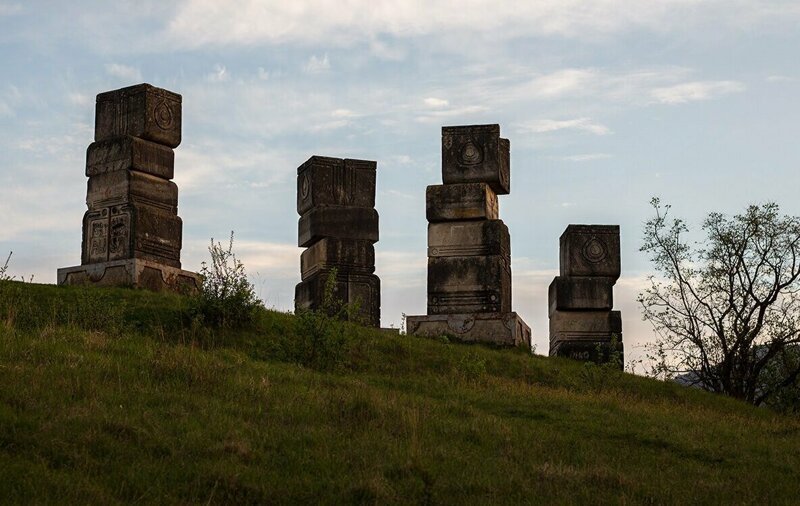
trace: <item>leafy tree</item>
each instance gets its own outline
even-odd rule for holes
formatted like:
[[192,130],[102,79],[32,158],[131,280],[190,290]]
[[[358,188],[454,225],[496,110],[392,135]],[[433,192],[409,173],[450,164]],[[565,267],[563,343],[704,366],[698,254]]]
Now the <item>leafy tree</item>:
[[652,323],[658,336],[649,353],[656,361],[653,372],[664,377],[679,375],[706,389],[760,405],[797,390],[800,373],[800,355],[797,351],[800,340],[800,218],[781,215],[778,204],[751,205],[741,214],[730,217],[717,213],[709,213],[702,226],[707,239],[690,245],[686,238],[689,231],[684,221],[668,217],[670,208],[655,197],[651,202],[656,215],[645,224],[642,251],[648,253],[659,275],[649,277],[650,285],[639,297],[645,319]]

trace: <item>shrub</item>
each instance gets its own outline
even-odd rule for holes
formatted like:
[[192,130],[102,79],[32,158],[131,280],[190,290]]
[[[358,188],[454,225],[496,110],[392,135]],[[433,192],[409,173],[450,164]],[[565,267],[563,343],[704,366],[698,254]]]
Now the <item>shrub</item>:
[[190,311],[194,319],[199,319],[206,325],[218,327],[238,327],[245,326],[253,322],[257,310],[262,307],[262,303],[256,295],[254,286],[247,278],[243,264],[233,252],[233,232],[231,232],[229,243],[226,249],[219,241],[215,243],[212,237],[209,249],[211,264],[202,263],[200,273],[203,278],[201,290],[193,299]]

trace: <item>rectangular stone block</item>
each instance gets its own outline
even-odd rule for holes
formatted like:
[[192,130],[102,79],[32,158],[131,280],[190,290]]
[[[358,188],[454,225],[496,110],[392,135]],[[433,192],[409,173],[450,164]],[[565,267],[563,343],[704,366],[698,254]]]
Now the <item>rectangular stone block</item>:
[[301,216],[298,225],[298,246],[303,247],[311,246],[315,242],[327,237],[333,237],[344,239],[364,240],[373,243],[377,242],[379,238],[379,222],[377,210],[370,208],[340,207],[315,207]]
[[162,209],[173,214],[177,214],[178,194],[178,187],[174,182],[137,171],[116,171],[89,177],[87,185],[87,195],[86,202],[89,209],[108,207],[116,204],[133,203],[139,203]]
[[373,244],[369,241],[331,238],[323,238],[313,244],[301,254],[301,278],[305,280],[321,270],[329,270],[335,267],[341,273],[351,273],[372,274],[375,270],[375,252]]
[[486,256],[454,257],[429,257],[427,282],[428,296],[428,314],[471,313],[499,313],[511,312],[511,279],[510,258],[502,255]]
[[549,286],[549,310],[550,314],[557,310],[611,310],[613,306],[613,290],[614,282],[612,278],[598,277],[566,277],[556,276]]
[[57,281],[59,285],[82,285],[115,286],[141,288],[156,291],[169,291],[189,295],[197,293],[202,285],[202,279],[198,274],[158,263],[140,259],[126,259],[57,269]]
[[551,342],[549,353],[550,356],[559,356],[585,362],[606,363],[611,362],[613,353],[618,361],[618,365],[622,368],[624,363],[624,348],[620,334],[616,343],[605,341],[561,341]]
[[607,277],[617,280],[620,275],[620,231],[618,225],[578,225],[570,224],[560,238],[560,276],[584,276]]
[[510,236],[508,228],[501,220],[487,220],[483,221],[471,221],[436,223],[428,224],[428,258],[458,256],[479,256],[498,255],[510,257]]
[[356,274],[339,272],[336,277],[331,295],[332,300],[325,302],[325,287],[330,271],[321,270],[295,286],[295,310],[326,310],[332,315],[338,313],[343,304],[348,304],[357,311],[350,318],[367,326],[380,327],[380,280],[375,274]]
[[145,83],[99,94],[96,100],[95,141],[100,141],[124,135],[128,135],[148,140],[174,148],[181,143],[182,101],[181,95]]
[[302,215],[314,207],[325,206],[344,206],[368,208],[374,208],[375,204],[376,172],[376,162],[372,161],[313,156],[298,168],[297,189],[297,208],[298,214]]
[[531,344],[531,329],[514,311],[507,313],[486,313],[408,316],[406,320],[407,332],[411,335],[433,337],[446,336],[462,342],[479,342],[493,344],[501,346],[520,346],[530,350]]
[[549,321],[550,337],[550,342],[563,341],[591,341],[596,342],[601,341],[608,342],[612,340],[612,335],[618,335],[620,341],[622,333],[621,311],[556,311],[551,313]]
[[442,164],[443,180],[444,184],[479,182],[488,183],[496,193],[501,195],[510,193],[510,168],[509,164],[510,144],[508,140],[500,138],[500,127],[496,124],[484,125],[458,126],[442,127]]
[[180,269],[180,251],[182,243],[182,221],[178,216],[150,206],[138,204],[122,204],[85,212],[83,223],[82,265],[134,258],[148,260]]
[[160,144],[135,137],[127,136],[121,136],[102,141],[91,143],[87,150],[85,175],[90,177],[116,171],[132,170],[146,173],[166,179],[172,179],[174,175],[174,152],[172,148]]
[[458,184],[434,185],[428,186],[426,192],[426,215],[429,223],[464,220],[499,220],[499,209],[497,195],[487,183],[463,183]]

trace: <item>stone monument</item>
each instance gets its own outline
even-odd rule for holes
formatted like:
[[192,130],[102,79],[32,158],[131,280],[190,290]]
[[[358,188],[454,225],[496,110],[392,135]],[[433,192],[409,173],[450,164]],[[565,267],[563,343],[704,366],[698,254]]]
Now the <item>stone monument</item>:
[[443,184],[428,186],[426,193],[426,214],[428,222],[428,242],[427,315],[406,317],[408,334],[433,336],[448,335],[462,341],[476,341],[508,346],[523,345],[530,348],[532,331],[512,309],[511,287],[510,235],[507,226],[499,218],[498,195],[510,193],[509,141],[500,137],[499,124],[442,127],[442,162]]
[[324,300],[326,283],[335,268],[336,274],[331,298],[359,310],[352,316],[359,322],[376,327],[380,325],[380,279],[375,274],[375,254],[374,245],[378,240],[378,214],[375,208],[376,162],[372,161],[313,156],[297,169],[297,211],[300,216],[298,227],[298,246],[308,248],[301,254],[301,282],[295,288],[295,309],[322,310]]
[[621,357],[623,350],[621,312],[613,310],[613,287],[620,275],[620,233],[618,225],[580,225],[570,224],[560,238],[560,273],[549,286],[549,316],[550,356],[562,356],[585,361],[608,362],[612,351],[618,352]]
[[88,178],[86,203],[88,208],[83,219],[81,266],[58,269],[57,277],[59,285],[93,284],[107,286],[126,286],[182,292],[195,292],[201,284],[199,275],[181,269],[182,221],[177,214],[178,188],[172,180],[174,173],[174,148],[181,143],[181,95],[145,83],[99,94],[96,101],[95,140],[87,149],[85,174]]

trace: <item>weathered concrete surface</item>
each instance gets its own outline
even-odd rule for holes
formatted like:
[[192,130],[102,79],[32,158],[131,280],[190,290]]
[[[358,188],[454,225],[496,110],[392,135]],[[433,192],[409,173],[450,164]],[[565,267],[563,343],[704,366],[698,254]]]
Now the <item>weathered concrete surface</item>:
[[128,135],[155,142],[174,148],[181,143],[182,106],[182,96],[175,93],[145,83],[103,93],[96,95],[95,141],[101,141],[115,137]]
[[301,254],[301,279],[304,280],[321,270],[329,270],[335,267],[342,273],[372,274],[375,270],[375,252],[374,245],[369,241],[326,237],[314,243]]
[[429,257],[427,282],[428,296],[428,314],[465,313],[479,312],[506,313],[511,311],[511,279],[510,258],[500,255],[485,256],[453,257]]
[[90,177],[112,172],[128,170],[143,172],[166,179],[172,179],[174,175],[174,150],[167,146],[135,137],[129,136],[121,136],[90,144],[87,150],[85,175]]
[[483,182],[489,184],[496,193],[501,195],[510,193],[510,165],[509,161],[510,145],[509,140],[500,138],[500,127],[496,124],[483,125],[459,126],[442,127],[442,164],[443,184],[460,183]]
[[428,225],[428,257],[434,257],[500,255],[510,257],[510,237],[508,227],[500,220],[486,220],[482,221],[473,221],[442,223],[432,223]]
[[611,354],[614,350],[618,355],[620,361],[620,365],[624,364],[624,348],[620,335],[620,340],[615,343],[607,341],[559,341],[550,343],[549,356],[559,356],[581,361],[589,361],[597,363],[608,363],[611,359]]
[[377,211],[371,208],[341,207],[316,207],[301,216],[298,223],[298,247],[305,247],[311,246],[315,242],[326,237],[334,237],[344,239],[366,240],[375,243],[379,238],[379,219]]
[[611,310],[613,306],[613,290],[614,282],[612,278],[598,277],[566,277],[556,276],[549,286],[549,315],[558,310]]
[[[375,275],[338,272],[333,287],[332,296],[333,300],[327,305],[336,309],[340,308],[343,304],[348,304],[357,309],[352,319],[369,326],[380,327],[380,279]],[[328,270],[320,270],[297,285],[295,291],[295,310],[322,310],[324,305],[325,286],[330,274]]]
[[378,164],[374,161],[313,156],[298,168],[297,187],[297,211],[301,216],[313,208],[321,206],[343,206],[367,208],[374,208],[375,202],[376,169]]
[[616,281],[620,275],[620,230],[618,225],[573,225],[568,226],[560,238],[560,276],[583,276],[608,277]]
[[426,194],[426,214],[429,223],[465,220],[495,220],[499,219],[498,197],[487,183],[463,183],[461,184],[433,185],[427,187]]
[[530,349],[531,343],[531,329],[514,311],[508,313],[478,313],[435,315],[407,316],[406,320],[407,332],[411,335],[426,336],[430,337],[447,336],[463,342],[482,342],[505,346],[520,346]]
[[550,342],[561,341],[597,341],[608,342],[612,340],[612,336],[617,336],[618,341],[622,342],[622,324],[620,311],[560,311],[556,310],[550,316],[549,324],[550,330]]
[[196,293],[202,285],[202,278],[195,273],[163,265],[163,263],[134,258],[130,259],[111,261],[58,269],[57,278],[59,285],[84,285],[91,284],[101,286],[125,286],[148,289],[154,291],[170,291],[187,294]]
[[86,203],[89,209],[108,207],[112,205],[125,203],[144,204],[161,209],[172,214],[177,214],[178,196],[178,188],[175,182],[141,172],[124,170],[106,173],[88,178]]

